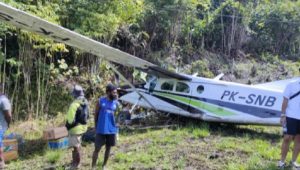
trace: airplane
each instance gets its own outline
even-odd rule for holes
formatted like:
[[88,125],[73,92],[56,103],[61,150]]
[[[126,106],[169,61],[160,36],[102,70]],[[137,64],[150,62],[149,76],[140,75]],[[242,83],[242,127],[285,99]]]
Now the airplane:
[[105,59],[111,62],[134,68],[145,72],[149,75],[146,83],[142,86],[137,87],[132,84],[111,64],[111,67],[120,77],[124,81],[132,88],[126,89],[127,93],[119,98],[120,100],[143,107],[153,109],[160,111],[213,122],[224,122],[242,124],[279,125],[279,121],[281,112],[281,106],[283,99],[283,90],[289,82],[298,80],[297,78],[254,85],[248,85],[224,81],[221,80],[223,73],[213,79],[172,72],[147,61],[114,48],[77,33],[20,10],[0,2],[0,20],[18,27],[50,38],[55,41],[64,43]]

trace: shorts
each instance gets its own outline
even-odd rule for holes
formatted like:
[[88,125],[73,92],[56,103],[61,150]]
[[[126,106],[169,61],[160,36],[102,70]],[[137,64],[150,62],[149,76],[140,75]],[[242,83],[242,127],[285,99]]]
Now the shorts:
[[286,117],[286,122],[287,130],[286,134],[289,135],[295,136],[296,135],[300,135],[300,120],[292,118]]
[[83,136],[79,135],[69,135],[69,147],[80,147],[81,145],[81,137]]
[[96,134],[95,143],[95,148],[99,148],[99,149],[104,145],[108,146],[112,147],[110,146],[115,146],[116,144],[116,134]]

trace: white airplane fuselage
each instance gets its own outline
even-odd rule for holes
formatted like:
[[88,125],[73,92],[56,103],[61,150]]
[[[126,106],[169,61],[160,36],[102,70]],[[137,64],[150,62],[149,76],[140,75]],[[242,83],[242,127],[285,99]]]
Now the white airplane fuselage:
[[254,85],[247,85],[205,78],[189,76],[193,79],[190,81],[181,81],[174,79],[158,78],[154,84],[152,81],[152,90],[150,87],[151,82],[147,82],[143,88],[137,89],[147,100],[141,98],[139,94],[133,91],[121,97],[120,99],[130,103],[139,105],[143,107],[150,108],[154,106],[156,110],[201,119],[206,121],[223,122],[228,122],[244,124],[254,124],[275,125],[279,125],[279,120],[281,112],[281,107],[283,98],[282,95],[283,91],[266,87],[261,87]]

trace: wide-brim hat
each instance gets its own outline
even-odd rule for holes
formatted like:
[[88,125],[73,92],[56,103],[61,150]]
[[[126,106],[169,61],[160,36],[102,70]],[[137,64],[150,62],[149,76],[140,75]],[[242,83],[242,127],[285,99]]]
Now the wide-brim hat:
[[75,97],[84,96],[84,92],[83,88],[79,85],[74,85],[73,92],[72,90],[72,95]]

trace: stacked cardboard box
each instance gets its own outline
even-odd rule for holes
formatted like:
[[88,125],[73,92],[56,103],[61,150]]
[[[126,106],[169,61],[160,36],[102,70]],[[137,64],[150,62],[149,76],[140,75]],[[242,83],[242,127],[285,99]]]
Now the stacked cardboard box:
[[68,148],[69,144],[68,137],[63,137],[65,138],[62,138],[54,140],[49,140],[48,143],[48,147],[51,149],[63,149]]
[[45,130],[44,130],[43,134],[43,138],[46,140],[53,140],[62,138],[68,136],[68,132],[66,128],[67,127],[55,127],[53,128],[49,128]]
[[3,142],[4,159],[6,161],[14,160],[18,158],[18,144],[17,139],[4,139]]
[[43,138],[48,141],[48,147],[51,149],[60,149],[67,148],[68,146],[68,140],[67,135],[68,137],[68,132],[66,128],[64,127],[57,127],[53,128],[49,128],[45,130],[44,129]]

